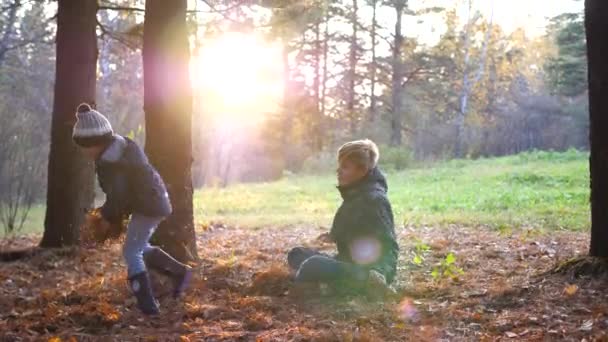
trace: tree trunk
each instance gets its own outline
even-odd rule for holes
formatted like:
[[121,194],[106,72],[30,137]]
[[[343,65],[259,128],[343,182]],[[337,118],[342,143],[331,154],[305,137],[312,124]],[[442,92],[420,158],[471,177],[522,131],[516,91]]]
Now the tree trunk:
[[191,169],[192,161],[192,92],[189,77],[189,47],[186,20],[187,0],[146,0],[145,12],[143,50],[144,82],[144,104],[146,127],[146,152],[151,162],[155,166],[166,183],[174,212],[158,228],[152,239],[153,243],[157,244],[177,259],[184,262],[198,259],[193,215],[193,193]]
[[292,119],[291,102],[291,90],[290,92],[291,84],[291,71],[289,61],[289,48],[285,39],[283,39],[281,57],[282,55],[283,71],[283,110],[284,114],[282,139],[281,140],[283,144],[287,144],[289,138],[291,134],[291,129],[293,118]]
[[316,151],[321,151],[323,143],[322,138],[323,131],[321,129],[321,77],[321,56],[322,52],[321,45],[322,47],[321,36],[321,20],[319,19],[315,24],[315,40],[314,63],[315,74],[313,82],[314,94],[314,99],[315,103],[314,108],[314,117],[311,121],[312,129],[312,148]]
[[468,108],[468,100],[470,88],[469,70],[470,58],[471,30],[472,22],[471,18],[472,0],[469,0],[468,4],[467,19],[464,35],[465,35],[464,50],[463,75],[461,93],[459,99],[459,106],[457,116],[455,121],[456,131],[456,135],[454,153],[456,157],[461,158],[464,156],[464,151],[463,142],[465,134],[466,113]]
[[401,118],[403,109],[402,90],[403,73],[401,50],[404,38],[402,34],[402,19],[403,11],[405,6],[400,0],[395,3],[396,18],[394,43],[392,57],[392,110],[390,123],[391,125],[390,146],[400,146],[402,143],[402,123]]
[[282,102],[283,106],[282,130],[280,138],[281,140],[283,157],[286,169],[292,169],[291,143],[289,143],[292,131],[293,116],[292,95],[291,68],[289,62],[289,46],[285,37],[283,37],[282,48],[283,78],[283,97]]
[[376,45],[376,32],[377,20],[376,16],[377,8],[377,0],[372,0],[372,17],[371,40],[371,48],[372,58],[370,66],[370,79],[371,83],[370,88],[370,100],[369,117],[369,121],[373,123],[375,121],[377,113],[376,104],[376,97],[375,93],[376,89],[376,70],[377,66]]
[[468,111],[470,94],[474,86],[480,81],[485,69],[488,45],[491,33],[493,22],[493,2],[491,2],[491,15],[489,25],[485,35],[478,70],[473,80],[471,80],[469,74],[471,46],[471,28],[477,19],[471,19],[470,15],[472,8],[472,0],[469,0],[469,5],[467,19],[467,23],[465,31],[465,50],[463,72],[463,79],[461,93],[459,103],[459,111],[456,120],[456,131],[455,156],[459,158],[465,157],[464,148],[464,141],[466,134],[466,116]]
[[47,202],[44,233],[40,245],[44,247],[60,247],[78,244],[79,230],[84,218],[84,211],[91,208],[94,198],[94,171],[93,164],[85,159],[72,141],[72,129],[76,120],[75,113],[78,104],[84,102],[95,103],[97,50],[96,25],[97,0],[59,0],[58,5],[56,43],[56,75],[54,89],[54,98],[51,128],[51,138],[48,168]]
[[325,17],[323,47],[323,66],[321,80],[321,88],[320,111],[320,132],[324,135],[326,132],[326,103],[327,89],[328,67],[328,59],[330,34],[329,30],[330,12],[328,2],[328,0],[324,0]]
[[352,28],[352,32],[350,44],[349,63],[349,68],[347,76],[348,84],[346,106],[347,113],[349,121],[349,126],[350,134],[354,136],[357,130],[357,116],[355,112],[355,95],[357,56],[357,42],[358,20],[357,14],[358,14],[358,0],[352,0],[351,24]]
[[0,39],[0,69],[2,66],[6,58],[7,53],[9,50],[9,44],[14,31],[18,8],[21,6],[21,0],[13,0],[12,4],[8,5],[8,13],[6,18],[5,23],[2,29],[2,36]]
[[604,0],[585,0],[585,22],[587,42],[589,97],[590,127],[590,141],[591,149],[590,162],[591,184],[591,217],[592,221],[591,230],[590,255],[598,257],[608,257],[608,205],[608,137],[605,133],[608,129],[608,65],[605,58],[608,54],[608,43],[605,38],[608,34],[608,3]]

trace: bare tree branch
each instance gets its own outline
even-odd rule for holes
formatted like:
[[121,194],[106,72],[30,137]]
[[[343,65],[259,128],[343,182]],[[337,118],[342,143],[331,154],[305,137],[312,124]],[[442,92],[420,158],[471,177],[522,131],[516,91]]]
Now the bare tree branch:
[[105,5],[103,6],[99,6],[98,9],[101,10],[107,10],[124,11],[141,12],[145,12],[145,10],[146,9],[137,7],[121,6],[109,6]]
[[102,32],[101,37],[105,36],[106,35],[111,38],[121,43],[131,50],[135,50],[140,46],[138,46],[132,42],[120,36],[121,35],[111,31],[106,27],[97,19],[97,25],[101,31]]

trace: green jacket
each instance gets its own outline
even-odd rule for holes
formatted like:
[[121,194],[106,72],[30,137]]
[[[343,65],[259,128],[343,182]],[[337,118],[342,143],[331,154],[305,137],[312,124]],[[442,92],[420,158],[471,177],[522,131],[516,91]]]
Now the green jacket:
[[343,199],[342,204],[335,215],[330,234],[337,245],[338,253],[337,259],[346,262],[356,263],[376,270],[383,274],[389,283],[395,278],[399,250],[394,227],[394,218],[391,206],[387,196],[388,187],[385,177],[378,168],[374,168],[366,177],[357,183],[347,187],[337,187]]

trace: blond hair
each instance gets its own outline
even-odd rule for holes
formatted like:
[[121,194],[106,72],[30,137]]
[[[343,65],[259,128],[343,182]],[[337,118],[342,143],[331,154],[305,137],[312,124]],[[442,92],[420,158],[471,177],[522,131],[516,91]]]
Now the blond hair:
[[370,170],[376,167],[379,159],[379,151],[377,145],[372,141],[368,139],[359,140],[348,142],[341,146],[338,150],[338,160],[339,162],[346,159],[350,160]]

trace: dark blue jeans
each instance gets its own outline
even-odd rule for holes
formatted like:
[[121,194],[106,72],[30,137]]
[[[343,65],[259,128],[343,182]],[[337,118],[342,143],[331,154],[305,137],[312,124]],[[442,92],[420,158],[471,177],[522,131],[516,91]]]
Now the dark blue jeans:
[[296,247],[289,252],[287,257],[290,268],[296,271],[295,282],[329,282],[348,281],[361,282],[366,280],[368,275],[368,270],[363,267],[350,263],[340,261],[327,255],[311,249],[302,247]]

